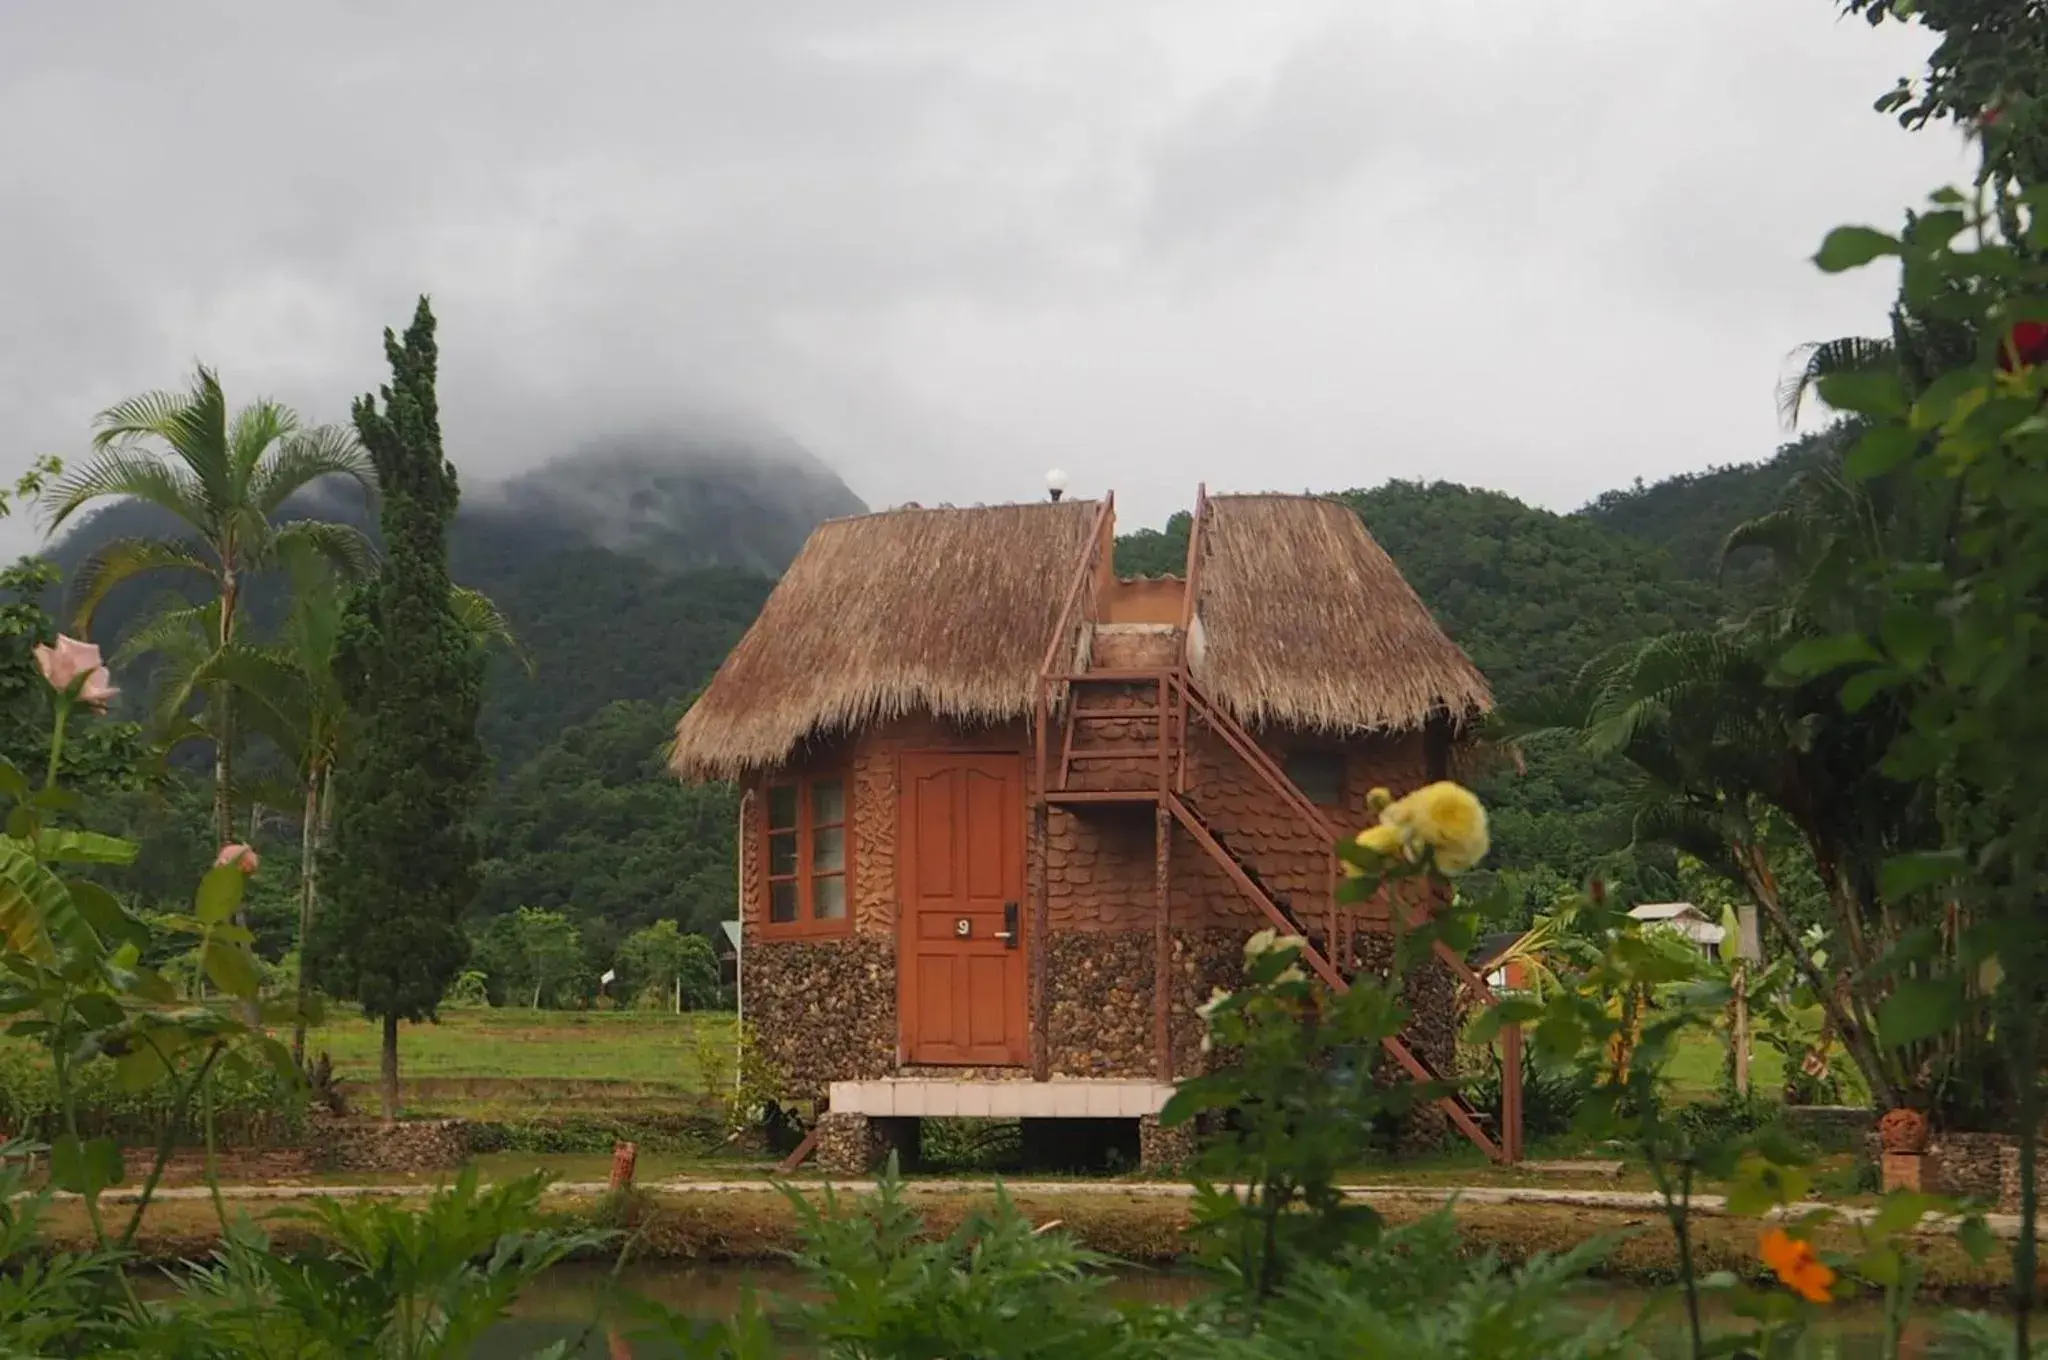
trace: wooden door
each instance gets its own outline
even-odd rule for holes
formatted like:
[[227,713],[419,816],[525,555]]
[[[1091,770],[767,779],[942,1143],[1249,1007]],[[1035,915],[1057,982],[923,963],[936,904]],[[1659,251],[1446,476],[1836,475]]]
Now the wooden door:
[[1028,1060],[1026,957],[1023,938],[1024,828],[1022,757],[1014,754],[915,754],[902,757],[899,847],[899,1017],[905,1059],[913,1064],[1021,1065]]

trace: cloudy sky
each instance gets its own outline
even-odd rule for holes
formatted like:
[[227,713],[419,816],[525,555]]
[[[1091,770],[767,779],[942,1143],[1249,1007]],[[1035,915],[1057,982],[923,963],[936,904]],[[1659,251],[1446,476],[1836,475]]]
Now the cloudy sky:
[[0,0],[0,419],[10,464],[82,448],[93,411],[132,391],[178,383],[196,358],[220,367],[232,398],[273,393],[326,420],[382,374],[378,334],[429,290],[442,319],[444,413],[451,453],[472,479],[522,469],[604,430],[719,411],[774,423],[814,449],[873,504],[1031,498],[1052,464],[1069,469],[1077,492],[1116,487],[1129,525],[1187,502],[1198,479],[1223,489],[1335,489],[1405,476],[1487,484],[1560,509],[1632,479],[1766,456],[1778,440],[1771,390],[1794,344],[1881,325],[1887,278],[1822,279],[1805,260],[1830,224],[1882,221],[1968,168],[1951,133],[1904,134],[1869,103],[1924,53],[1916,34],[1837,19],[1831,0],[1434,0],[1399,5],[1342,0],[398,0]]

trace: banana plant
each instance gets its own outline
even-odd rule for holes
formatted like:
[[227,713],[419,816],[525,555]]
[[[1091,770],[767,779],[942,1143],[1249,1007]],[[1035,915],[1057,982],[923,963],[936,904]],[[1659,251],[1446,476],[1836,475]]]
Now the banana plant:
[[[123,1086],[137,1091],[167,1080],[178,1082],[174,1110],[183,1111],[217,1065],[287,1060],[282,1048],[220,1009],[183,1004],[171,983],[141,962],[152,932],[107,889],[78,871],[126,864],[137,852],[133,841],[60,824],[83,801],[57,782],[66,721],[80,700],[77,685],[54,691],[56,717],[49,771],[39,788],[16,765],[0,757],[0,797],[8,805],[0,854],[0,1017],[8,1018],[8,1036],[40,1044],[52,1064],[63,1128],[50,1145],[51,1184],[82,1197],[99,1247],[114,1245],[101,1214],[100,1195],[125,1177],[121,1151],[111,1137],[82,1138],[74,1092],[79,1066],[98,1057],[112,1060]],[[168,918],[166,928],[194,939],[208,979],[226,995],[254,1004],[259,976],[248,931],[232,919],[242,901],[246,878],[239,866],[212,869],[200,883],[191,912]],[[143,1194],[119,1245],[130,1243],[174,1144],[177,1119],[167,1120]]]

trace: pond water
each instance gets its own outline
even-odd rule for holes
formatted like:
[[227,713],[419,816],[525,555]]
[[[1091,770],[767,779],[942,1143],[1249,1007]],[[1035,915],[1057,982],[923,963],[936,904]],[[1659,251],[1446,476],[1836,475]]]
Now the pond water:
[[[605,1360],[610,1356],[602,1320],[608,1314],[607,1293],[613,1288],[608,1271],[598,1266],[569,1265],[552,1270],[521,1301],[514,1317],[486,1338],[477,1360],[515,1360],[560,1340],[584,1339],[582,1349],[571,1354]],[[771,1264],[650,1265],[627,1270],[619,1283],[629,1292],[689,1315],[716,1319],[735,1311],[745,1290],[786,1295],[804,1293],[804,1278],[789,1267]],[[1183,1270],[1119,1270],[1109,1286],[1110,1297],[1140,1303],[1168,1304],[1188,1301],[1206,1287],[1200,1278]],[[1826,1335],[1837,1343],[1842,1360],[1875,1354],[1881,1319],[1875,1304],[1850,1304],[1831,1307]],[[1647,1304],[1652,1296],[1647,1291],[1595,1283],[1582,1298],[1589,1313],[1616,1306],[1626,1314]],[[1684,1353],[1681,1313],[1668,1307],[1662,1315],[1670,1330],[1671,1356]],[[1932,1307],[1921,1310],[1923,1336],[1909,1338],[1908,1356],[1920,1354],[1939,1310]],[[641,1343],[631,1353],[635,1360],[658,1360],[681,1352]]]

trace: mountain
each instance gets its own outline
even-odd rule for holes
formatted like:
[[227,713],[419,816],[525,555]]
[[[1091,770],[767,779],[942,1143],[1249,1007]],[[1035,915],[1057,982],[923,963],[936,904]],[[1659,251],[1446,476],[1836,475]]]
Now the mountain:
[[[733,868],[730,789],[683,789],[663,770],[659,751],[674,718],[754,618],[779,572],[818,519],[863,508],[839,479],[795,447],[768,440],[758,449],[724,434],[668,442],[639,435],[609,439],[499,486],[470,486],[450,544],[456,578],[491,595],[514,624],[533,670],[504,655],[493,659],[482,725],[499,777],[479,820],[486,861],[480,917],[528,904],[560,908],[579,920],[594,969],[625,931],[662,917],[708,933],[730,908]],[[1790,478],[1826,450],[1822,436],[1789,445],[1770,460],[1618,490],[1569,515],[1529,506],[1501,493],[1442,483],[1395,483],[1343,492],[1442,624],[1488,674],[1504,712],[1536,710],[1590,658],[1616,643],[1715,620],[1742,602],[1744,573],[1717,579],[1718,546],[1735,523],[1772,508]],[[1550,895],[1595,872],[1642,897],[1677,891],[1669,856],[1628,852],[1627,789],[1620,774],[1570,750],[1533,749],[1521,770],[1499,766],[1478,779],[1496,832],[1490,875],[1529,911],[1548,905]],[[1120,537],[1116,565],[1125,574],[1182,571],[1189,516]],[[119,506],[97,515],[50,554],[67,569],[112,535],[156,531],[150,512]],[[336,491],[307,498],[298,512],[370,524],[367,507]],[[96,633],[113,636],[146,600],[141,589],[113,602]],[[184,846],[158,877],[177,882],[195,851]]]
[[705,431],[679,448],[670,437],[643,433],[601,440],[485,492],[466,508],[470,535],[480,538],[491,521],[520,533],[543,531],[551,540],[588,544],[671,571],[723,566],[776,576],[791,561],[812,529],[823,519],[864,512],[865,506],[830,469],[800,445],[775,435],[742,436]]
[[[618,699],[665,704],[699,689],[757,612],[773,582],[820,519],[865,509],[845,483],[805,449],[779,437],[712,431],[667,436],[644,432],[606,439],[502,484],[470,484],[450,536],[451,567],[458,580],[489,595],[509,619],[526,658],[494,657],[481,725],[499,773],[509,773],[560,733]],[[68,578],[89,555],[111,539],[169,533],[175,522],[154,507],[122,502],[94,512],[46,553]],[[314,487],[287,507],[287,516],[347,521],[376,536],[374,510],[353,487]],[[136,582],[110,597],[91,630],[96,640],[118,643],[142,612],[169,588],[165,582]],[[258,584],[249,607],[260,626],[277,612],[277,586]]]

